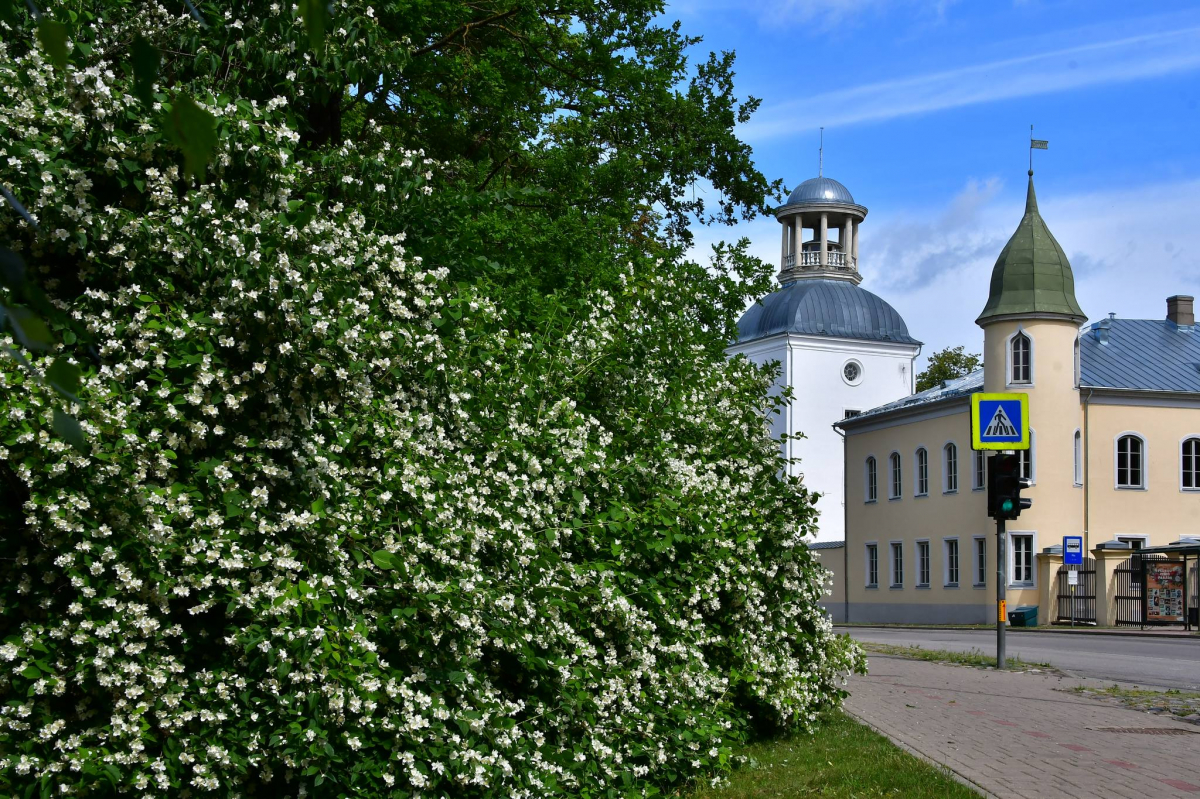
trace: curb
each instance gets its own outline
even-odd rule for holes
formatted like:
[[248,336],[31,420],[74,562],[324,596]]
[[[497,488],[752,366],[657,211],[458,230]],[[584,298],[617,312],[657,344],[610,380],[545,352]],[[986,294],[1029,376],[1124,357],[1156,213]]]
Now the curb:
[[[1200,636],[1195,632],[1152,632],[1137,630],[1122,631],[1106,629],[1073,629],[1056,626],[1047,630],[1041,627],[1025,628],[1006,627],[1006,634],[1018,633],[1079,635],[1096,636],[1134,637],[1173,640],[1200,640]],[[993,632],[995,628],[959,627],[932,625],[877,625],[861,624],[839,625],[835,624],[833,628],[848,631],[857,629],[872,630],[925,630],[947,632]]]
[[888,740],[897,747],[924,762],[934,767],[955,781],[976,792],[986,799],[1003,799],[949,766],[927,755],[904,742],[893,739],[888,734],[877,728],[865,719],[855,714],[843,706],[841,709],[844,714]]

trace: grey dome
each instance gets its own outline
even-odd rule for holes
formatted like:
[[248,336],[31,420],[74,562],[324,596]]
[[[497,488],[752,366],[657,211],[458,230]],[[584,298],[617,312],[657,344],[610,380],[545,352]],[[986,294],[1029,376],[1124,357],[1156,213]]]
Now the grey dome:
[[808,278],[784,284],[780,289],[766,296],[745,312],[739,323],[739,343],[787,332],[800,334],[865,340],[884,341],[917,345],[921,343],[910,336],[906,324],[893,307],[876,295],[846,280]]
[[787,205],[802,203],[831,203],[856,205],[855,201],[848,189],[841,183],[830,178],[818,177],[804,181],[792,192],[787,201]]

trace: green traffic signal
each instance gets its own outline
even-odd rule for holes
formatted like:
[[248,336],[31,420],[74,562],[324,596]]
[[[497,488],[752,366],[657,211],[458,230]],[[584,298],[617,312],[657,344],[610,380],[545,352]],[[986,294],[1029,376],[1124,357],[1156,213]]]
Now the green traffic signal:
[[1001,509],[1004,514],[1009,514],[1013,511],[1014,505],[1011,499],[1004,499],[1001,504]]

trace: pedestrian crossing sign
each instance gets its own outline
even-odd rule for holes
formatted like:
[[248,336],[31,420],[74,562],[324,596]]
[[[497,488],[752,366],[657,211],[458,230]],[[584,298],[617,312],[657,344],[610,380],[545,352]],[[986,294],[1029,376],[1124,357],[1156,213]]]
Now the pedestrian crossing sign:
[[1026,450],[1030,448],[1028,395],[1024,393],[976,393],[971,395],[971,424],[972,450]]

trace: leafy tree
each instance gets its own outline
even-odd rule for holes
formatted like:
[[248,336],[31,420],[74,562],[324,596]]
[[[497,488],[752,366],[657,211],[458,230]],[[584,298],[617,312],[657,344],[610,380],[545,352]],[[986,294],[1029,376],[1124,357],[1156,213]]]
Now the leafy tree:
[[[48,8],[40,23],[0,5],[0,179],[27,214],[0,214],[0,238],[31,278],[4,284],[3,307],[38,308],[48,333],[32,345],[11,325],[14,358],[0,362],[0,663],[0,793],[21,795],[472,796],[640,796],[723,770],[754,724],[800,727],[841,696],[841,676],[864,663],[848,639],[835,637],[817,603],[826,577],[801,542],[814,520],[806,489],[782,470],[762,417],[775,410],[766,371],[723,354],[741,307],[767,287],[771,271],[739,245],[716,248],[711,266],[682,260],[689,220],[726,221],[754,215],[773,189],[731,131],[755,106],[734,101],[730,54],[688,67],[689,37],[656,21],[662,5],[638,0],[592,3],[325,2],[162,5],[106,1]],[[73,447],[51,432],[67,411],[80,427]],[[696,180],[714,187],[715,208],[689,198]]]
[[916,376],[916,391],[921,392],[938,386],[946,381],[962,377],[981,367],[982,363],[980,354],[966,354],[962,345],[955,347],[948,347],[931,355],[926,369]]

